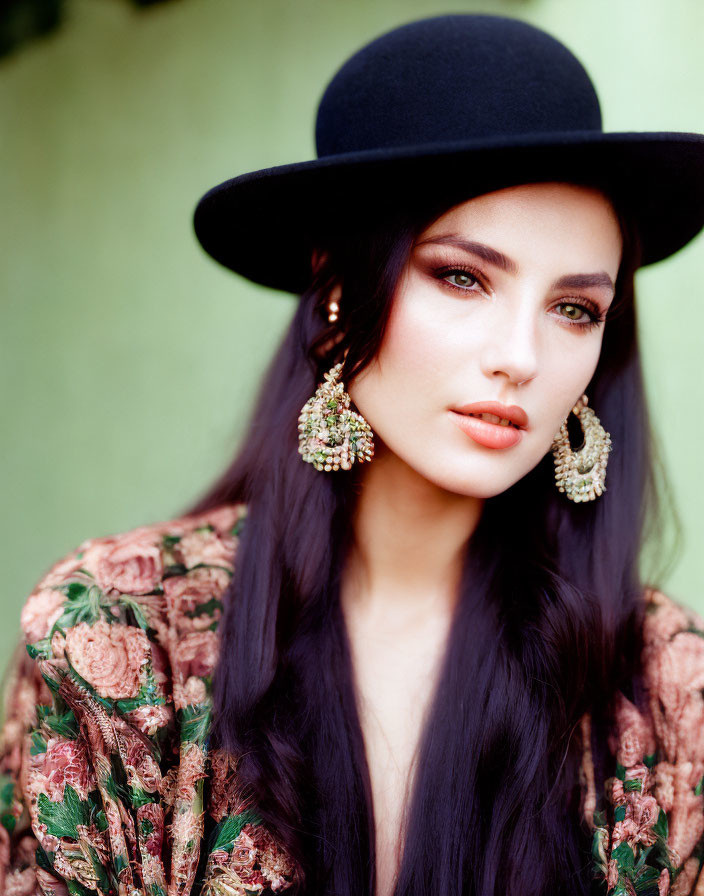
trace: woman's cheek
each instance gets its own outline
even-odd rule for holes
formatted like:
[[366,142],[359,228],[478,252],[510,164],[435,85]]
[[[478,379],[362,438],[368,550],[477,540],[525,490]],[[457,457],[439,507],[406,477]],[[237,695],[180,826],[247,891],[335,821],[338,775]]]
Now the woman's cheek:
[[428,389],[439,386],[435,377],[445,371],[450,347],[447,336],[438,325],[427,313],[414,309],[413,304],[409,303],[409,307],[390,321],[381,354],[383,366],[392,367],[400,377],[407,377],[419,381]]
[[397,448],[432,436],[427,427],[434,415],[451,404],[448,388],[450,367],[447,342],[442,339],[437,327],[426,317],[415,314],[407,307],[390,318],[378,357],[349,384],[348,391],[354,404],[382,439]]

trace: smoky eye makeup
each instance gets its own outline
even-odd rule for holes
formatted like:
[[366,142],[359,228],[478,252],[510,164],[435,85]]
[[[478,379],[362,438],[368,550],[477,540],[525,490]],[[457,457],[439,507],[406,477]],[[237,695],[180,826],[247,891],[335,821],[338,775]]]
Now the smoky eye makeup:
[[484,288],[484,274],[480,269],[470,264],[464,264],[460,265],[455,265],[435,267],[432,269],[431,274],[434,279],[445,283],[462,291],[466,291],[475,287]]
[[462,293],[491,290],[491,280],[485,265],[468,253],[455,250],[435,244],[418,246],[414,252],[415,263],[422,275],[439,284]]
[[488,284],[488,277],[482,266],[471,261],[467,254],[448,251],[443,251],[441,247],[434,246],[431,251],[419,249],[415,250],[415,258],[417,266],[423,274],[437,281],[443,279],[452,274],[464,274],[472,281],[483,286]]
[[[481,267],[468,261],[464,252],[462,260],[452,259],[445,253],[420,253],[419,265],[422,272],[440,285],[460,294],[470,295],[479,291],[486,291],[487,275]],[[578,330],[590,330],[600,326],[607,319],[608,309],[602,309],[599,303],[587,296],[567,296],[550,306],[557,311],[557,316],[563,319],[566,326]]]

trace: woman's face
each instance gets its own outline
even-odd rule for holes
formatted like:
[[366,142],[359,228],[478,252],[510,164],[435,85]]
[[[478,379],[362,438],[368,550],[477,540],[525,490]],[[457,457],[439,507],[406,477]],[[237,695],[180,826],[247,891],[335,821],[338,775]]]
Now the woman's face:
[[[455,493],[487,498],[503,492],[534,468],[549,450],[560,425],[590,383],[599,358],[605,326],[603,320],[612,301],[623,246],[619,225],[611,204],[599,191],[560,182],[510,187],[463,202],[438,218],[419,236],[397,288],[385,336],[376,358],[347,387],[350,397],[374,430],[377,453],[388,450],[435,485]],[[522,409],[525,416],[520,430],[468,416],[466,405],[493,402]]]

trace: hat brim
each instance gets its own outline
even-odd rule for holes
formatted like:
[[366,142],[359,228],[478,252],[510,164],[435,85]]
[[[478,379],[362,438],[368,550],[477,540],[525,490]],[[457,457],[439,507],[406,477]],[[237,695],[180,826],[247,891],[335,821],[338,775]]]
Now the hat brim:
[[299,294],[308,287],[311,277],[311,249],[322,223],[373,214],[380,206],[413,201],[415,196],[456,195],[458,201],[520,183],[563,181],[595,184],[626,203],[638,227],[642,243],[642,266],[667,258],[692,240],[704,226],[704,135],[691,133],[608,133],[585,131],[510,138],[403,148],[393,147],[350,153],[258,170],[228,180],[210,189],[197,203],[193,223],[198,241],[215,260],[239,274],[264,286]]

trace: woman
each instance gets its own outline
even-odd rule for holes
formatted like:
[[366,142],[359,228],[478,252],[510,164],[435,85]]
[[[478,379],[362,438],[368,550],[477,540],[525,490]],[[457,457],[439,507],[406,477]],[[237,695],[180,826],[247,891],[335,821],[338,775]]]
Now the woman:
[[343,66],[325,92],[317,117],[318,160],[246,175],[210,190],[196,208],[196,233],[212,257],[258,282],[303,294],[290,328],[262,386],[243,448],[206,496],[180,518],[83,543],[42,577],[21,614],[28,656],[17,664],[4,733],[3,862],[6,892],[93,894],[415,894],[700,893],[704,822],[704,619],[640,580],[637,565],[643,534],[657,512],[636,330],[633,281],[636,268],[673,254],[704,225],[704,136],[603,133],[594,86],[577,60],[559,42],[526,24],[499,17],[458,15],[413,22],[370,43]]

